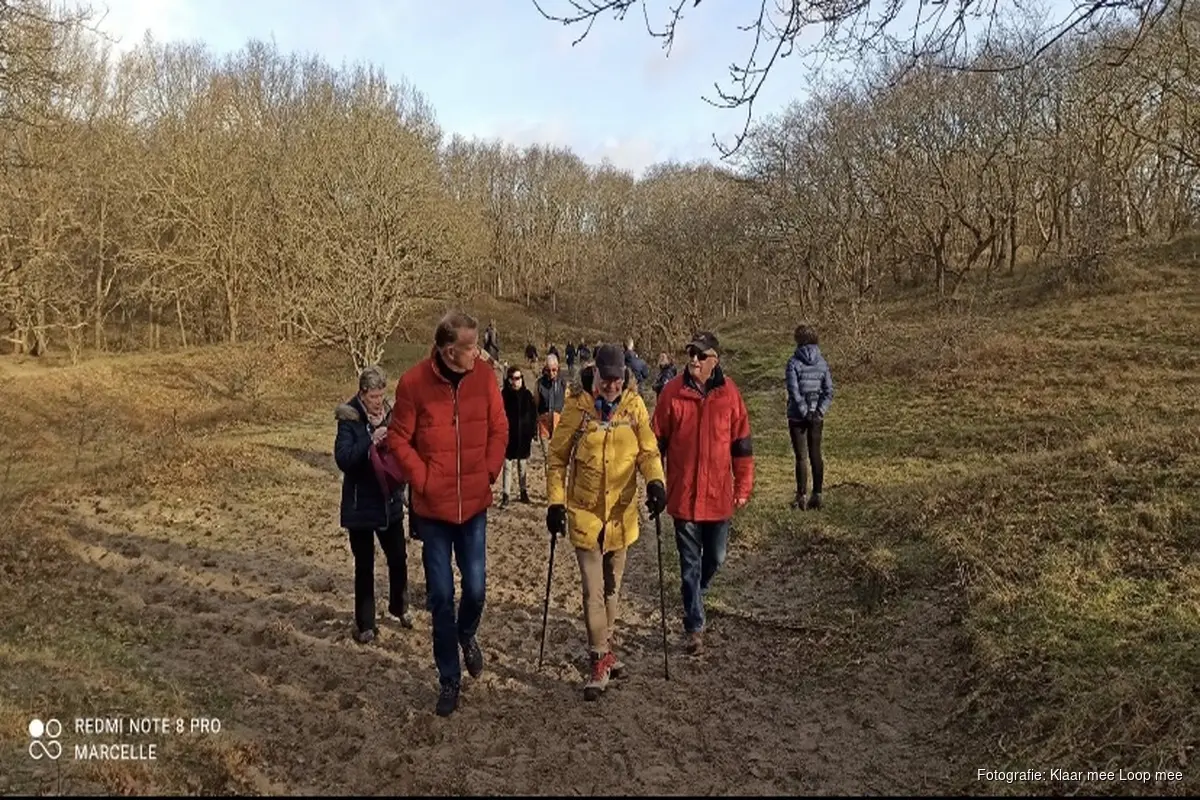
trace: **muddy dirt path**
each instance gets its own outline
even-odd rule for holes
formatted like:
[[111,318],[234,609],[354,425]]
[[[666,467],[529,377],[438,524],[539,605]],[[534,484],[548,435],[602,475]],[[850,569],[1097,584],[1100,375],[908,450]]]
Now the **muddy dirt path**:
[[[961,785],[965,766],[954,763],[943,725],[955,702],[954,627],[936,594],[898,606],[857,634],[844,623],[851,600],[817,560],[782,562],[779,550],[752,551],[735,540],[719,582],[726,613],[711,615],[709,654],[697,659],[682,654],[673,540],[664,519],[671,681],[664,681],[653,526],[648,521],[629,559],[618,643],[630,673],[594,704],[582,701],[584,643],[577,564],[567,546],[556,557],[545,666],[536,668],[549,543],[544,528],[544,474],[537,448],[530,473],[532,505],[490,511],[487,606],[479,635],[487,670],[477,681],[466,676],[460,710],[446,720],[433,715],[437,686],[418,541],[407,544],[416,628],[409,632],[383,622],[380,640],[366,647],[352,641],[352,562],[345,534],[336,527],[339,476],[331,460],[332,421],[323,413],[287,429],[256,429],[229,436],[214,445],[236,451],[245,466],[224,485],[197,487],[186,503],[164,491],[136,505],[115,497],[84,497],[64,509],[66,542],[96,580],[127,598],[120,612],[171,632],[167,641],[138,657],[192,697],[209,698],[229,737],[252,744],[254,784],[263,792],[540,794],[731,793],[908,793],[951,790]],[[387,607],[382,553],[377,554],[377,605]]]

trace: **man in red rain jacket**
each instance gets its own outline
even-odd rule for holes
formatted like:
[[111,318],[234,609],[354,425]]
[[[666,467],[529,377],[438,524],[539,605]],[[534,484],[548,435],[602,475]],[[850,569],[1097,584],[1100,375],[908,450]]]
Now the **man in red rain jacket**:
[[710,332],[698,332],[687,346],[688,362],[683,373],[666,384],[657,402],[652,424],[667,465],[668,511],[673,520],[680,563],[684,628],[690,653],[702,653],[705,618],[703,596],[725,558],[732,512],[748,503],[753,485],[754,467],[749,416],[743,399],[734,382],[724,375],[719,364],[719,340]]
[[[479,359],[478,324],[472,317],[456,312],[446,315],[436,328],[434,349],[430,356],[409,369],[398,382],[387,442],[410,484],[411,534],[422,541],[428,608],[432,615],[434,655],[442,685],[435,712],[445,717],[457,709],[461,678],[460,647],[469,675],[477,678],[483,670],[483,654],[475,638],[485,603],[486,536],[487,510],[492,504],[492,486],[501,472],[508,438],[508,425],[501,394],[490,365]],[[451,559],[452,551],[462,576],[462,599],[456,616],[453,601],[455,590]]]

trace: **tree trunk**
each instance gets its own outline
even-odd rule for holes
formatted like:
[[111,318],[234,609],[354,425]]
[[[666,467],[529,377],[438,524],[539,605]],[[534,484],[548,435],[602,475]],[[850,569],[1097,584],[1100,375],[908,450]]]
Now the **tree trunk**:
[[104,350],[104,322],[105,316],[103,307],[104,301],[105,247],[106,202],[103,198],[101,202],[98,235],[98,265],[96,273],[94,307],[93,311],[94,319],[94,346],[97,351]]
[[239,337],[239,314],[238,303],[234,286],[234,281],[227,278],[225,286],[226,313],[228,329],[228,343],[237,345]]
[[182,313],[180,296],[177,291],[174,298],[175,308],[181,339],[181,347],[185,349],[188,347],[188,343],[186,327],[184,321],[184,317]]
[[1015,267],[1017,255],[1017,214],[1015,208],[1010,208],[1008,223],[1008,235],[1007,239],[1008,251],[1008,271],[1010,276],[1015,274]]
[[37,357],[48,355],[50,350],[46,324],[45,306],[43,302],[38,299],[35,312],[35,324],[32,331],[34,340],[31,354]]

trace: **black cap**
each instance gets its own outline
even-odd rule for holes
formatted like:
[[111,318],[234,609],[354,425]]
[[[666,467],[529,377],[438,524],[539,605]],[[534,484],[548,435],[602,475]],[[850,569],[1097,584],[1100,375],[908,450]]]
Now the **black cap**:
[[685,350],[696,350],[700,352],[711,350],[719,354],[719,342],[715,335],[710,332],[704,331],[694,333],[691,342],[686,346]]
[[605,344],[598,348],[595,354],[595,367],[600,378],[604,380],[613,380],[624,377],[625,367],[623,349],[617,345]]

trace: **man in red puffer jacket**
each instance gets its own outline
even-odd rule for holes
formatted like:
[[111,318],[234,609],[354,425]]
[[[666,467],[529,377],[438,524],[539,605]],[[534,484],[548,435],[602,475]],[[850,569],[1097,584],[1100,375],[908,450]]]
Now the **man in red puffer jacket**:
[[[461,678],[460,650],[472,678],[481,675],[484,656],[475,638],[485,603],[486,534],[487,510],[492,504],[492,486],[501,472],[508,438],[508,424],[500,391],[491,367],[479,358],[478,323],[468,315],[453,311],[438,324],[432,355],[409,369],[398,382],[387,442],[410,484],[411,534],[422,541],[428,608],[432,615],[434,655],[442,685],[435,712],[445,717],[457,709]],[[451,559],[453,551],[462,577],[462,599],[456,616],[453,601],[455,590]]]
[[668,512],[674,521],[676,542],[679,554],[685,631],[689,651],[696,656],[703,652],[702,636],[705,624],[703,596],[725,558],[732,513],[747,504],[753,487],[754,465],[748,411],[737,386],[721,371],[717,338],[712,333],[699,332],[687,346],[688,362],[683,374],[667,382],[657,402],[652,424],[667,466]]

